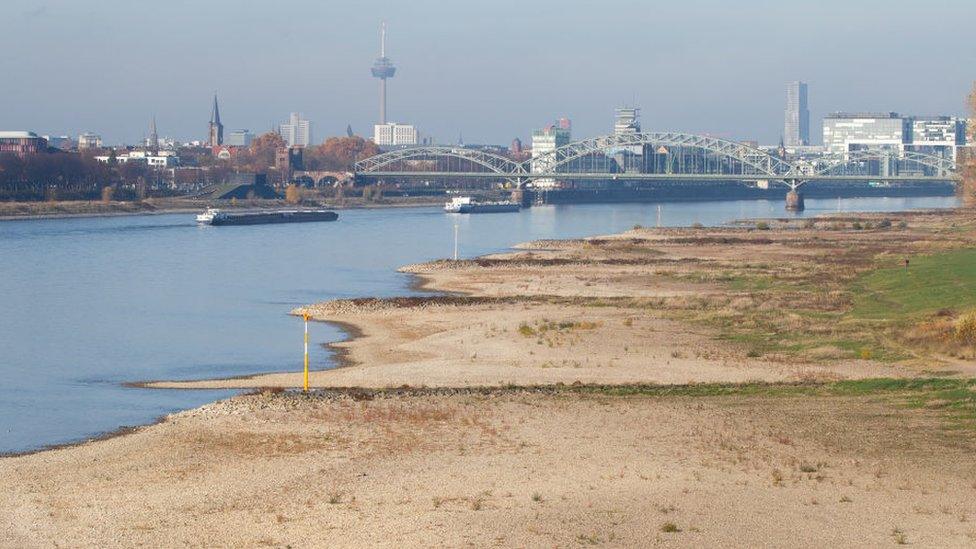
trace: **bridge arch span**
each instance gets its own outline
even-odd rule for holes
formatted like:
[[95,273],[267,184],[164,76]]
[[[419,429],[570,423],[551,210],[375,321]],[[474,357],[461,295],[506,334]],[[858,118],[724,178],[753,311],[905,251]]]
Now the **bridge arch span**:
[[951,159],[914,151],[862,150],[849,152],[846,157],[826,164],[820,167],[815,173],[820,176],[877,175],[872,173],[868,174],[863,173],[868,163],[876,163],[872,168],[876,167],[885,170],[893,170],[897,173],[918,173],[923,176],[930,177],[944,177],[948,179],[956,178],[957,164]]
[[667,148],[680,147],[697,149],[733,160],[742,170],[741,174],[758,175],[766,175],[772,178],[792,177],[798,170],[795,165],[765,151],[738,142],[707,136],[675,132],[646,132],[638,133],[601,136],[574,142],[560,147],[549,153],[537,157],[524,163],[529,172],[534,165],[537,172],[540,166],[549,171],[557,172],[567,167],[575,161],[594,154],[610,155],[615,151],[637,146],[663,147]]
[[491,172],[507,177],[515,176],[522,172],[522,164],[504,156],[484,151],[459,147],[439,146],[421,146],[392,150],[358,161],[355,165],[355,173],[366,175],[373,173],[386,171],[397,164],[408,161],[436,161],[440,159],[457,159],[473,163]]

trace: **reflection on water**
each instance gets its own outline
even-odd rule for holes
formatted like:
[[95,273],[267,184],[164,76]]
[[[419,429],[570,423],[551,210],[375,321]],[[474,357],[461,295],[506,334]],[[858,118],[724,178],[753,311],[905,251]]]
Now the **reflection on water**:
[[[122,388],[123,381],[220,377],[301,368],[301,322],[286,315],[295,306],[320,300],[371,295],[387,296],[407,292],[410,278],[394,270],[404,264],[452,256],[455,222],[459,225],[460,254],[467,257],[503,250],[517,242],[541,238],[569,238],[623,231],[636,224],[670,226],[725,223],[736,218],[786,216],[781,201],[739,201],[731,202],[543,206],[512,214],[457,216],[432,208],[342,211],[339,222],[228,227],[197,227],[191,214],[0,222],[0,292],[3,312],[0,323],[0,451],[15,451],[78,439],[125,425],[141,424],[170,411],[192,407],[231,393],[224,391],[171,391]],[[881,211],[954,206],[954,197],[917,197],[827,200],[808,199],[804,217],[836,211]],[[343,337],[336,327],[316,323],[311,334],[320,344]],[[331,368],[329,353],[313,345],[312,367]]]

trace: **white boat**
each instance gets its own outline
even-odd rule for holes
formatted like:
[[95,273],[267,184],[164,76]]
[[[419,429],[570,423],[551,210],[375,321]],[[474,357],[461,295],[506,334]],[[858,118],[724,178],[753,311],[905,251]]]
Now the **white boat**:
[[214,219],[220,212],[220,210],[216,208],[209,208],[204,212],[197,215],[196,218],[197,223],[206,224],[212,224]]
[[520,206],[518,203],[509,201],[483,202],[477,202],[471,197],[455,197],[451,201],[446,203],[444,207],[445,211],[449,213],[491,213],[516,212],[520,210]]

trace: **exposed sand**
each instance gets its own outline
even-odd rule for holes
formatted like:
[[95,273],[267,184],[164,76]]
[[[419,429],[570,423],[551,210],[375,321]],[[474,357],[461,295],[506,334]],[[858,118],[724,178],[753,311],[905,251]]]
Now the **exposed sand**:
[[[732,229],[639,231],[582,241],[528,243],[521,250],[478,260],[407,266],[426,288],[455,293],[440,297],[346,300],[308,306],[315,320],[343,323],[355,338],[334,345],[345,367],[311,373],[313,387],[412,387],[377,395],[361,389],[318,393],[268,392],[244,395],[178,414],[123,436],[0,461],[0,547],[71,546],[291,546],[623,546],[752,547],[885,546],[906,543],[926,547],[970,547],[976,544],[976,440],[971,429],[948,429],[946,404],[933,399],[908,408],[903,394],[774,396],[775,388],[724,396],[613,395],[613,389],[572,390],[554,385],[595,384],[816,381],[925,375],[947,366],[924,357],[892,362],[856,359],[828,347],[797,353],[754,351],[750,344],[725,340],[712,316],[791,335],[835,330],[833,313],[849,305],[841,288],[879,256],[937,250],[972,242],[967,232],[941,230],[963,216],[933,225],[944,214],[912,214],[920,229],[876,232]],[[152,383],[156,387],[297,387],[302,375],[295,371],[228,380]],[[775,280],[802,280],[805,290],[776,294],[752,283],[756,272],[775,273]],[[826,322],[791,313],[793,305],[825,313]],[[973,363],[952,359],[954,375],[973,374]]]
[[[315,318],[356,325],[357,338],[332,345],[341,352],[349,366],[310,373],[311,387],[398,387],[402,385],[434,387],[567,384],[661,383],[676,384],[707,382],[788,381],[905,375],[904,368],[863,360],[815,364],[765,358],[747,358],[746,350],[717,341],[707,330],[626,308],[522,303],[510,304],[389,306],[384,302],[362,305],[341,302],[309,307]],[[302,372],[268,374],[236,379],[153,383],[148,386],[163,388],[223,388],[294,387],[302,385]],[[546,323],[575,322],[578,318],[590,323],[584,327],[554,328],[541,335],[522,335],[519,326],[537,327]]]
[[[900,410],[876,399],[720,397],[618,397],[514,393],[495,396],[417,396],[366,401],[313,399],[282,395],[244,396],[181,414],[127,436],[0,462],[0,546],[17,547],[65,545],[109,547],[150,546],[294,547],[325,546],[577,546],[581,545],[723,547],[764,546],[888,546],[902,539],[919,547],[972,546],[976,541],[976,469],[971,442],[943,435],[931,414]],[[663,532],[668,521],[681,532]]]

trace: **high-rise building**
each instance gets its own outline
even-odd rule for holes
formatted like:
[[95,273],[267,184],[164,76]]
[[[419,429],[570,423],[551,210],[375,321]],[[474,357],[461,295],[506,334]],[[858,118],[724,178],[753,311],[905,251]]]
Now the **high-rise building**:
[[885,149],[901,152],[910,137],[910,121],[893,112],[879,113],[856,113],[836,112],[825,117],[823,121],[823,137],[825,150],[828,154],[845,156],[850,152],[860,150],[878,150]]
[[396,69],[391,60],[385,54],[385,43],[386,27],[384,22],[381,26],[381,42],[380,57],[376,59],[371,69],[372,76],[381,80],[379,90],[380,96],[379,125],[386,125],[386,108],[387,104],[386,91],[386,80],[395,76]]
[[386,124],[378,124],[374,126],[374,144],[381,146],[396,146],[417,145],[419,140],[417,130],[413,125],[391,122]]
[[213,101],[212,113],[209,125],[209,138],[208,142],[211,147],[215,147],[223,144],[223,126],[220,119],[217,96],[215,93]]
[[[615,117],[613,131],[614,136],[635,135],[641,132],[641,127],[639,119],[639,113],[640,109],[636,107],[623,107],[615,109]],[[630,145],[618,149],[618,151],[625,151],[633,155],[639,155],[643,154],[643,145]]]
[[249,147],[253,138],[253,134],[247,129],[237,129],[230,132],[226,141],[225,144],[229,146],[244,147]]
[[810,140],[808,100],[808,88],[806,83],[799,81],[794,81],[787,84],[786,93],[786,103],[784,133],[784,141],[786,146],[791,147],[810,145]]
[[[550,125],[540,130],[532,131],[531,169],[532,173],[545,173],[553,170],[552,159],[547,154],[570,142],[571,134],[570,130],[560,128],[556,125]],[[556,185],[556,180],[551,178],[540,178],[532,183],[537,187],[552,187]]]
[[279,133],[285,141],[288,147],[308,147],[312,142],[312,135],[311,122],[302,118],[301,113],[292,112],[288,122],[279,126]]

